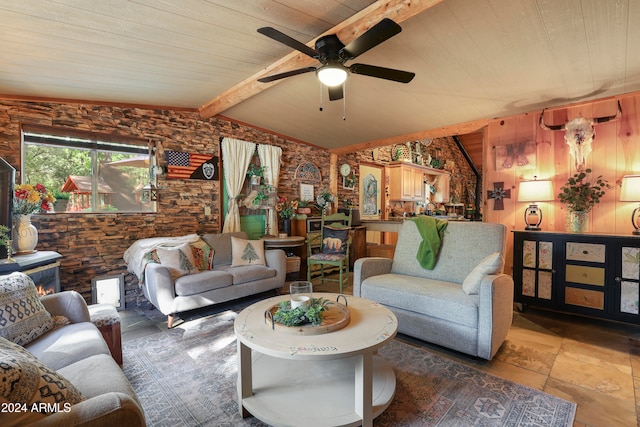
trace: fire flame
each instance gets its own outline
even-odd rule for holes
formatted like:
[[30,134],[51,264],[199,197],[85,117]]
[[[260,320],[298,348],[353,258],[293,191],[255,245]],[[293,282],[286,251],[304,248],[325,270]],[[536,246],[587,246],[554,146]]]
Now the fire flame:
[[55,290],[52,288],[46,288],[41,285],[38,285],[36,288],[38,295],[41,297],[45,295],[51,294],[55,293]]

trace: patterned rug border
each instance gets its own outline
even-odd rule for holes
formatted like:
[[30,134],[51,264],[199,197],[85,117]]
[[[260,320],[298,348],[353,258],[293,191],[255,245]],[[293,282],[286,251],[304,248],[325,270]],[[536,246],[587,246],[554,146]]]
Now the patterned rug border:
[[[124,371],[141,401],[149,426],[235,426],[266,426],[253,416],[243,419],[238,414],[236,390],[237,364],[236,342],[232,327],[237,311],[226,311],[186,322],[173,329],[123,342]],[[512,426],[525,427],[572,426],[576,411],[576,404],[533,388],[499,377],[432,352],[425,348],[397,337],[378,352],[393,366],[397,379],[396,394],[389,408],[373,422],[375,426],[443,426],[452,427],[475,426]]]

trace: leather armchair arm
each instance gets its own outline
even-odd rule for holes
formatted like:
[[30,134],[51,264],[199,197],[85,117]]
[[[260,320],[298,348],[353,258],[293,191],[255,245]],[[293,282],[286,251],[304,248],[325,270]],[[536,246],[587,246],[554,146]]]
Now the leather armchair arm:
[[125,394],[117,392],[109,392],[91,398],[70,406],[68,412],[62,411],[56,412],[41,419],[30,425],[36,427],[64,427],[72,425],[77,426],[89,426],[93,427],[110,426],[119,426],[144,427],[146,424],[143,411],[135,400]]
[[46,295],[40,298],[47,311],[53,316],[65,316],[73,323],[90,322],[90,316],[86,302],[82,296],[77,291],[65,291]]

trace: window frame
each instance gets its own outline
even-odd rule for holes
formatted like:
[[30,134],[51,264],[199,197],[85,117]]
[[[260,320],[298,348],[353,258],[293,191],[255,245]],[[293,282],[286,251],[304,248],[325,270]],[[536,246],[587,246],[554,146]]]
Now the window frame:
[[[105,152],[128,154],[149,155],[150,167],[155,166],[156,145],[150,141],[135,137],[130,137],[119,135],[86,131],[49,126],[21,124],[21,157],[20,182],[24,183],[25,170],[26,166],[25,157],[25,145],[39,145],[89,151],[91,160],[91,177],[92,183],[91,206],[91,212],[74,211],[66,211],[61,213],[74,214],[112,214],[116,213],[131,214],[157,214],[157,203],[153,200],[150,209],[142,211],[131,210],[115,211],[102,211],[97,209],[99,195],[97,191],[99,174],[94,173],[98,165],[98,153]],[[155,186],[155,176],[152,181]]]

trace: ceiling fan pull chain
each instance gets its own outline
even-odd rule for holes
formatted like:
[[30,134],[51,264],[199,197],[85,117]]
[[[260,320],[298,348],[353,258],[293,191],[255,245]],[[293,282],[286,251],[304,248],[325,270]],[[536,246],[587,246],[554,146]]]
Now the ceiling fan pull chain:
[[322,97],[323,90],[323,86],[322,82],[319,81],[320,93],[320,104],[319,111],[322,112],[323,110],[323,95]]
[[346,79],[344,83],[343,81],[343,95],[344,93],[343,100],[343,121],[346,121],[346,95],[347,97],[346,84],[347,84]]

